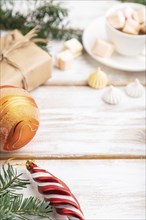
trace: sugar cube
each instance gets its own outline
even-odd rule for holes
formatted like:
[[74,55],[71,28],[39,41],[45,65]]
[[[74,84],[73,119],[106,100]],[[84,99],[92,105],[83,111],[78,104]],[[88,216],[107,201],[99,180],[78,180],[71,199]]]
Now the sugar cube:
[[114,50],[114,46],[108,42],[106,41],[104,41],[100,39],[96,39],[96,40],[92,48],[92,50],[93,54],[101,57],[110,57],[112,54]]
[[133,19],[139,23],[144,23],[146,20],[146,12],[144,8],[137,10],[134,11],[133,15]]
[[132,18],[134,11],[134,9],[128,6],[125,8],[124,8],[123,12],[126,19]]
[[123,32],[130,34],[137,35],[139,33],[140,27],[139,23],[133,19],[127,19],[127,20],[123,29]]
[[59,53],[56,57],[56,61],[55,66],[62,70],[65,70],[70,68],[72,64],[73,59],[73,55],[72,54],[69,50],[65,50],[65,51]]
[[69,40],[64,43],[64,45],[63,50],[67,50],[66,49],[70,50],[74,57],[80,56],[82,54],[83,46],[82,45],[77,39],[73,38]]
[[117,11],[117,12],[111,15],[107,18],[109,23],[110,23],[111,26],[117,29],[120,29],[124,27],[125,22],[125,18],[124,14],[120,11]]

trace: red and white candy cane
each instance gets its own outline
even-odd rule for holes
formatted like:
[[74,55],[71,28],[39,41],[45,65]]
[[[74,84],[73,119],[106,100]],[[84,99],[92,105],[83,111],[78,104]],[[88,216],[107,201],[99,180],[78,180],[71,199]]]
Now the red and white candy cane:
[[40,168],[35,164],[31,161],[28,160],[26,163],[27,168],[31,174],[33,179],[36,183],[38,187],[38,191],[42,194],[44,195],[45,200],[50,202],[51,206],[55,208],[57,213],[63,216],[67,216],[69,220],[85,220],[83,213],[79,204],[79,203],[66,184],[46,170]]

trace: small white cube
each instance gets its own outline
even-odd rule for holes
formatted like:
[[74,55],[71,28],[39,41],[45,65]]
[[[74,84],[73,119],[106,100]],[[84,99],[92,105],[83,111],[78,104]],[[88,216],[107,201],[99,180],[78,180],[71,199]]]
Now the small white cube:
[[143,23],[146,22],[146,11],[143,7],[142,9],[136,10],[134,11],[133,15],[133,19],[139,23]]
[[94,55],[102,57],[110,57],[112,54],[114,50],[114,46],[111,44],[109,42],[98,39],[97,39],[94,44],[92,48],[92,51]]
[[133,19],[127,19],[127,20],[123,29],[123,32],[130,34],[137,35],[139,33],[140,27],[139,23]]
[[74,39],[71,39],[65,42],[64,45],[63,50],[67,50],[66,49],[70,50],[74,57],[80,56],[82,54],[83,46],[82,45],[77,39],[73,38]]
[[128,6],[125,8],[124,8],[123,12],[126,19],[132,18],[134,11],[134,9]]
[[124,27],[125,21],[125,17],[123,13],[121,12],[123,11],[117,11],[117,12],[111,15],[107,18],[109,23],[110,23],[111,26],[117,29],[120,29]]
[[70,68],[72,64],[73,59],[73,55],[72,54],[69,50],[65,50],[65,51],[59,53],[56,57],[56,59],[55,66],[62,70],[66,70]]

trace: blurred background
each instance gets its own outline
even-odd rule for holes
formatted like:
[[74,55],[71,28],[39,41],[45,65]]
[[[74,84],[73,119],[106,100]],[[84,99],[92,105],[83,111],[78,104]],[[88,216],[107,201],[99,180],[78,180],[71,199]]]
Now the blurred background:
[[[69,1],[43,0],[1,0],[0,9],[0,29],[5,30],[18,29],[24,34],[37,25],[40,27],[39,36],[46,38],[51,37],[49,38],[62,39],[69,39],[72,37],[76,37],[81,39],[82,31],[95,17],[103,15],[107,9],[111,7],[116,4],[118,4],[122,1],[109,0],[105,1],[100,0],[92,1],[73,0]],[[125,2],[134,2],[141,3],[146,5],[146,0],[125,0]]]

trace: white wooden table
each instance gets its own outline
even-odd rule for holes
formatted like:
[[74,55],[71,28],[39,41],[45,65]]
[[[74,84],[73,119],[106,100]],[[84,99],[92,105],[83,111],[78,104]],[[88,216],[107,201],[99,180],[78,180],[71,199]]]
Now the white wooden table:
[[[120,84],[124,84],[137,78],[144,82],[144,73],[130,73],[112,69],[93,61],[86,53],[75,61],[72,69],[64,72],[53,68],[53,78],[35,90],[31,93],[35,99],[40,109],[40,127],[38,132],[33,141],[19,151],[11,154],[0,154],[3,159],[11,157],[16,158],[18,163],[29,158],[34,159],[38,165],[48,170],[60,178],[68,184],[78,199],[84,212],[86,220],[145,220],[145,153],[145,106],[144,97],[137,99],[133,99],[125,95],[124,87],[120,87],[123,92],[123,101],[117,106],[112,106],[105,104],[102,100],[102,95],[105,90],[96,90],[92,89],[87,86],[87,77],[99,64],[107,73],[111,82],[115,81]],[[71,10],[70,18],[73,25],[84,27],[90,23],[92,19],[103,14],[112,5],[119,4],[115,1],[66,1],[66,3]],[[32,184],[29,189],[24,191],[25,196],[31,195],[40,196]],[[51,49],[51,53],[54,54],[59,50],[62,44],[61,42],[54,42]],[[31,178],[25,168],[21,166],[17,168],[28,178]],[[84,7],[81,15],[79,10]],[[57,220],[57,216],[53,218]],[[5,162],[2,159],[1,163]]]

